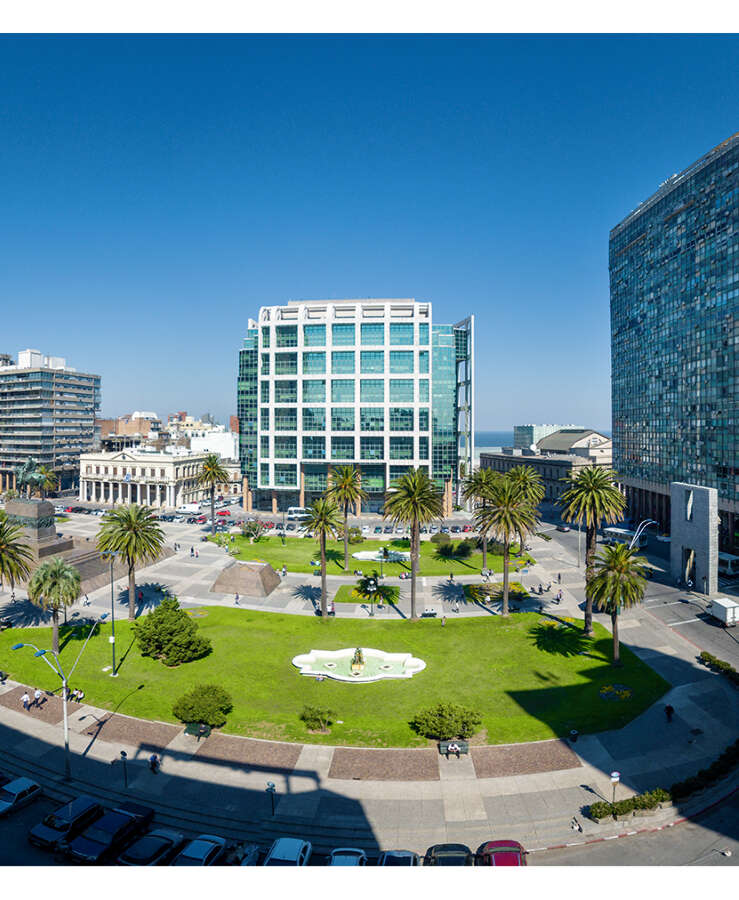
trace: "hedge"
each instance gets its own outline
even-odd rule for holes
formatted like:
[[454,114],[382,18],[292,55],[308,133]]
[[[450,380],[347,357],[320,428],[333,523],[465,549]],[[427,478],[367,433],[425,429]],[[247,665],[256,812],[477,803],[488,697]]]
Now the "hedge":
[[699,660],[709,668],[724,675],[735,685],[739,685],[739,673],[729,662],[721,660],[706,651],[699,653]]

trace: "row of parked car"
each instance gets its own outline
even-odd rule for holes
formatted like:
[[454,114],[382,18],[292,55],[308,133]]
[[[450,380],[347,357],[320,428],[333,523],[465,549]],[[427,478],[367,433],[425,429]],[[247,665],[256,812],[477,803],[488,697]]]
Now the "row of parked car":
[[[305,866],[311,863],[313,853],[311,843],[297,838],[286,837],[276,839],[264,856],[256,844],[231,843],[218,835],[202,834],[190,839],[176,829],[165,827],[151,827],[155,813],[150,807],[128,801],[108,810],[94,797],[81,795],[46,815],[28,834],[28,841],[39,848],[53,852],[75,864],[115,864],[127,866],[201,866],[222,865]],[[525,849],[516,841],[491,841],[483,844],[475,854],[467,846],[459,844],[443,844],[431,846],[423,857],[412,851],[399,850],[383,851],[377,860],[379,866],[414,866],[525,865]],[[0,773],[0,817],[6,816],[38,799],[43,793],[41,785],[25,777],[11,779]],[[328,855],[327,864],[331,866],[365,866],[369,862],[366,852],[356,848],[337,848]]]

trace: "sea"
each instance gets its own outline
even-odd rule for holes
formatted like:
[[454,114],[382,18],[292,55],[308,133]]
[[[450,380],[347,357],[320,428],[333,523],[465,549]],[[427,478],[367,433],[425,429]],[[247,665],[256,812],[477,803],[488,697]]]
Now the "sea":
[[[479,454],[481,450],[490,450],[494,449],[498,450],[505,446],[509,447],[513,446],[513,429],[506,431],[475,431],[475,455],[479,460]],[[604,435],[611,437],[611,430],[597,429]]]

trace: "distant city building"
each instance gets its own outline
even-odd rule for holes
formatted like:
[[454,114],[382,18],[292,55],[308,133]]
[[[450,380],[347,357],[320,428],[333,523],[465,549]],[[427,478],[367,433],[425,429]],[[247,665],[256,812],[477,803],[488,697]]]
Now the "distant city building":
[[195,435],[190,438],[190,448],[193,452],[208,453],[217,453],[222,459],[239,460],[239,436],[233,432],[214,431],[201,435]]
[[609,251],[611,311],[613,460],[633,518],[655,518],[664,531],[670,528],[670,483],[683,482],[717,489],[720,521],[719,548],[731,553],[739,550],[739,133],[718,146],[681,173],[673,176],[611,231]]
[[472,468],[474,423],[473,396],[474,350],[473,316],[451,325],[432,322],[432,304],[409,299],[292,301],[283,306],[261,307],[257,321],[251,319],[240,356],[237,392],[241,467],[248,484],[247,502],[275,511],[292,506],[308,506],[325,490],[330,467],[350,463],[361,469],[363,487],[369,494],[365,509],[379,511],[390,484],[411,467],[425,469],[443,494],[444,508],[448,513],[460,499],[461,478]]
[[186,414],[178,413],[175,417],[171,416],[168,417],[167,430],[171,438],[184,437],[190,438],[202,436],[216,432],[225,432],[225,426],[213,423],[212,418],[198,420]]
[[95,419],[100,407],[100,376],[81,372],[68,366],[64,358],[44,356],[39,350],[19,351],[17,364],[7,363],[8,356],[4,355],[5,363],[0,366],[0,492],[15,486],[15,470],[30,457],[55,472],[59,479],[60,488],[67,488],[76,483],[80,454],[95,447]]
[[138,436],[142,441],[149,440],[156,440],[162,429],[162,423],[156,413],[148,411],[135,411],[131,414],[111,419],[99,419],[101,440],[111,435],[117,435]]
[[524,425],[514,425],[513,430],[514,439],[513,444],[514,448],[530,450],[532,444],[536,444],[542,439],[553,433],[565,428],[575,428],[579,426],[571,425],[542,424],[528,424]]
[[239,420],[237,415],[230,415],[229,420],[229,430],[234,433],[239,434]]

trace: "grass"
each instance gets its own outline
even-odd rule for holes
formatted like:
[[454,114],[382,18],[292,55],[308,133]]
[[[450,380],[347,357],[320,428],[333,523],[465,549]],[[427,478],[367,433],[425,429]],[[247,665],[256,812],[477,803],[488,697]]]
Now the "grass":
[[[341,585],[333,599],[335,603],[352,603],[356,604],[361,603],[368,605],[370,604],[369,598],[363,596],[359,597],[354,594],[354,587],[351,585]],[[399,590],[398,586],[382,585],[383,591],[387,592],[387,596],[384,602],[396,603],[398,599]]]
[[[490,582],[463,586],[465,598],[470,602],[485,602],[490,598],[496,601],[503,599],[503,588],[501,583],[490,583]],[[531,596],[520,582],[509,581],[509,603],[527,599]]]
[[[596,623],[594,640],[582,638],[582,624],[562,624],[534,613],[446,620],[397,621],[314,618],[213,607],[198,610],[197,622],[201,633],[211,639],[214,651],[209,657],[172,669],[139,654],[128,621],[115,623],[120,675],[114,680],[100,671],[110,663],[109,626],[104,626],[89,642],[72,679],[72,688],[83,688],[88,703],[130,715],[173,722],[172,703],[196,683],[218,683],[233,695],[234,707],[224,731],[279,740],[354,746],[425,746],[428,742],[414,733],[407,723],[417,711],[440,700],[460,703],[480,711],[484,725],[477,739],[492,744],[545,739],[568,734],[574,727],[583,734],[621,726],[652,704],[669,687],[663,679],[622,645],[623,667],[615,671],[610,665],[612,641],[605,629]],[[353,685],[326,680],[321,683],[298,674],[291,657],[313,649],[336,649],[361,646],[410,653],[425,660],[427,669],[406,681]],[[22,640],[50,647],[50,628],[12,629],[0,634],[0,667],[23,684],[48,690],[58,688],[58,678],[27,649],[10,653],[11,645]],[[304,705],[329,706],[344,723],[334,725],[329,735],[309,734],[299,717]],[[634,689],[630,700],[613,704],[600,699],[598,690],[616,680]],[[81,647],[81,639],[62,628],[62,665],[71,667]]]
[[[253,544],[249,544],[249,539],[238,535],[228,548],[236,550],[235,557],[242,560],[268,562],[277,570],[286,565],[289,573],[311,573],[318,566],[310,566],[311,560],[320,563],[320,553],[317,540],[306,538],[286,538],[284,546],[281,539],[276,537],[266,537]],[[482,566],[482,553],[475,550],[467,559],[447,558],[440,555],[436,546],[429,541],[422,541],[419,565],[419,575],[470,575],[479,573]],[[368,576],[380,567],[378,562],[358,560],[352,557],[352,552],[375,551],[383,547],[393,550],[409,552],[409,540],[389,538],[385,541],[371,540],[349,546],[349,575],[357,570]],[[327,544],[327,574],[345,575],[343,542],[330,540]],[[410,572],[410,561],[404,562],[383,562],[382,568],[385,575],[396,576],[403,572]],[[488,568],[495,572],[503,572],[503,557],[488,553]],[[511,572],[516,571],[516,563],[522,564],[535,562],[527,553],[519,560],[511,558]]]

